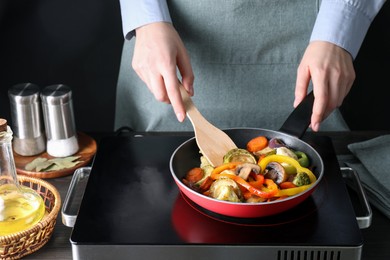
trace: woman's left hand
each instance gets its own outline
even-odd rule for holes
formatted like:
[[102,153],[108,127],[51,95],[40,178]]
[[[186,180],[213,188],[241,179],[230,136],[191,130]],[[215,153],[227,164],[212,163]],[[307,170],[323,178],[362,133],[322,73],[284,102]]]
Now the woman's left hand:
[[313,92],[315,97],[311,119],[311,127],[313,131],[318,131],[320,123],[335,109],[339,107],[350,90],[355,79],[355,73],[353,65],[353,58],[346,50],[336,45],[329,42],[315,41],[309,44],[298,68],[297,75],[294,106],[295,107],[300,103],[307,94],[308,87],[311,79],[313,86]]

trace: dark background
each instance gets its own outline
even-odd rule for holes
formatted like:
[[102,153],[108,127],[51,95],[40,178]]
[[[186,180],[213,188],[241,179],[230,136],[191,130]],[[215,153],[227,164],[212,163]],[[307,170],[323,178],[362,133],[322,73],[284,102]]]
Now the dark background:
[[390,42],[389,38],[390,34],[390,4],[387,0],[380,12],[373,21],[357,57],[356,56],[355,63],[356,79],[351,91],[345,100],[341,110],[351,129],[364,130],[390,130]]
[[122,49],[124,39],[122,31],[119,0],[0,0],[0,116],[10,119],[9,109],[8,88],[17,83],[30,82],[37,84],[42,88],[49,85],[61,83],[72,87],[73,101],[77,129],[81,131],[112,131],[114,126],[115,93]]
[[[120,12],[119,0],[0,0],[0,116],[10,119],[7,89],[16,83],[31,82],[43,87],[60,83],[69,85],[73,91],[74,97],[73,101],[77,128],[81,131],[101,132],[114,130],[115,93],[123,41]],[[388,0],[374,21],[363,44],[355,63],[357,77],[354,86],[340,109],[352,130],[390,130],[390,124],[390,40],[390,4]]]

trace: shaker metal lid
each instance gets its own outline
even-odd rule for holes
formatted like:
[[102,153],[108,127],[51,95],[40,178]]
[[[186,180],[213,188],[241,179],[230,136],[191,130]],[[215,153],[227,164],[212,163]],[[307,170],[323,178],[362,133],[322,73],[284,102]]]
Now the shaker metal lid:
[[16,103],[21,105],[30,104],[38,101],[40,88],[36,85],[32,83],[21,83],[15,85],[11,87],[8,91],[9,98],[11,103],[14,104]]
[[52,85],[47,87],[42,90],[41,95],[42,102],[47,105],[59,105],[67,103],[72,99],[72,93],[71,89],[67,86],[63,84],[55,84],[57,85]]

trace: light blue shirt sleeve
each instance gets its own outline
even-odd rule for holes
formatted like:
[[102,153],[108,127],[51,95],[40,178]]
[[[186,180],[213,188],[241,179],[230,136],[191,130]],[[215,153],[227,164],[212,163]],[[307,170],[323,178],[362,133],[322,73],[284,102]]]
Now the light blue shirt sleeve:
[[325,41],[333,43],[347,50],[352,56],[355,59],[373,19],[379,11],[386,0],[322,0],[318,15],[313,29],[310,41]]
[[169,12],[166,0],[120,0],[121,13],[122,21],[122,25],[124,36],[128,39],[132,38],[135,34],[135,29],[144,25],[156,22],[172,22]]
[[[386,0],[322,0],[318,15],[311,36],[310,41],[325,41],[333,43],[345,49],[354,57],[355,59],[371,23],[379,11]],[[127,40],[131,38],[135,35],[135,29],[144,25],[155,22],[172,22],[166,0],[120,0],[123,32]]]

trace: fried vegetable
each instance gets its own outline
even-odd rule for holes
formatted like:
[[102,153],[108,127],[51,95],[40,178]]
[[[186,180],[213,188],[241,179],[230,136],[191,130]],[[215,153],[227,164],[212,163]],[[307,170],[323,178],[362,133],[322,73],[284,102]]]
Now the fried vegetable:
[[214,168],[204,156],[201,156],[200,161],[201,159],[201,163],[200,167],[203,171],[204,173],[203,178],[196,183],[196,185],[200,185],[201,186],[206,179],[210,176]]
[[268,145],[268,139],[264,136],[259,136],[252,139],[247,143],[247,147],[246,147],[248,151],[252,153],[258,151],[259,151],[267,147]]
[[224,156],[223,161],[223,163],[238,162],[244,162],[257,164],[255,163],[257,162],[255,158],[251,153],[244,149],[236,148],[231,150]]
[[311,187],[311,185],[304,185],[302,186],[297,187],[282,189],[278,190],[277,194],[275,195],[280,197],[283,196],[294,196],[305,191]]
[[252,186],[251,184],[240,177],[236,175],[227,174],[222,173],[220,174],[214,175],[215,179],[225,178],[226,177],[231,179],[237,183],[241,188],[245,189],[251,193],[252,194],[262,198],[267,198],[265,199],[271,198],[277,194],[278,192],[278,187],[274,181],[270,179],[264,179],[264,183],[259,187]]
[[274,148],[285,147],[286,145],[281,139],[275,138],[271,138],[273,139],[270,139],[268,146],[271,148],[276,149]]
[[[285,147],[280,147],[276,149],[276,154],[278,155],[282,155],[287,156],[296,160],[298,159],[297,155],[291,150],[289,148]],[[284,168],[285,169],[287,174],[292,175],[290,174],[295,174],[297,173],[296,168],[289,164],[285,163],[281,163],[281,164]]]
[[242,179],[247,180],[251,172],[253,172],[259,175],[260,169],[261,171],[260,166],[256,165],[258,164],[248,163],[244,163],[242,164],[237,166],[235,170],[235,174],[242,178]]
[[269,155],[274,154],[276,153],[276,149],[272,148],[271,149],[268,145],[267,147],[261,150],[257,151],[253,153],[254,155],[259,157],[263,155],[267,155],[265,156]]
[[210,188],[210,196],[216,199],[221,200],[235,202],[240,202],[244,199],[243,198],[241,191],[237,183],[236,182],[229,178],[221,178],[214,181]]
[[282,189],[286,189],[293,188],[297,187],[294,183],[289,181],[286,181],[281,183],[280,182],[279,187]]
[[293,166],[289,164],[285,163],[281,163],[281,164],[285,170],[288,175],[295,175],[297,172],[296,168]]
[[[223,164],[213,167],[205,157],[201,156],[200,168],[182,180],[186,185],[198,192],[216,199],[232,202],[242,202],[253,203],[266,202],[281,199],[301,193],[310,188],[315,182],[318,179],[308,167],[309,161],[308,157],[303,153],[289,148],[280,140],[275,138],[269,141],[263,136],[252,139],[252,147],[249,151],[245,149],[236,148],[229,151],[223,158]],[[267,140],[268,144],[264,146],[265,143],[263,137]]]
[[300,151],[295,151],[295,153],[298,159],[298,161],[302,167],[308,167],[310,164],[308,156],[304,153]]
[[200,166],[202,169],[208,166],[211,166],[212,168],[212,166],[209,161],[208,161],[206,157],[202,156],[200,158]]
[[294,185],[299,186],[307,185],[311,184],[311,181],[307,173],[303,172],[299,172],[292,181]]
[[309,176],[311,183],[314,183],[317,179],[315,175],[313,173],[309,168],[302,167],[299,163],[299,162],[290,157],[281,155],[270,155],[261,160],[259,163],[261,170],[263,171],[265,170],[268,163],[273,162],[286,163],[291,165],[297,169],[297,172],[303,172],[307,174]]
[[246,199],[246,203],[256,203],[265,202],[266,200],[266,199],[250,194],[252,196],[250,196]]
[[287,176],[288,177],[284,168],[280,163],[274,162],[269,162],[271,163],[267,164],[265,173],[264,177],[268,179],[272,179],[276,184],[279,184],[287,180]]
[[211,177],[207,176],[209,177],[206,177],[199,187],[200,192],[203,193],[210,189],[211,186],[214,181]]
[[278,155],[282,155],[290,157],[296,160],[298,160],[298,157],[293,151],[286,147],[280,147],[276,149],[276,154]]
[[185,178],[188,182],[195,183],[199,181],[204,178],[204,173],[203,169],[199,168],[200,167],[197,167],[190,169],[187,173],[185,177]]

